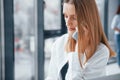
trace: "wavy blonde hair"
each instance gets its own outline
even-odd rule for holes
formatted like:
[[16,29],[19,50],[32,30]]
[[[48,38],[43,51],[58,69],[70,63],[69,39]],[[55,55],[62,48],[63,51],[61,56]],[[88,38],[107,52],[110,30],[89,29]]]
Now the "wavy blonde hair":
[[[91,58],[90,57],[95,53],[97,47],[101,42],[107,46],[110,52],[110,57],[115,56],[115,53],[111,48],[106,37],[104,32],[102,28],[102,26],[99,15],[97,7],[95,0],[64,0],[64,3],[69,3],[74,5],[75,6],[75,10],[77,15],[78,29],[78,52],[79,54],[77,55],[81,56],[79,55],[85,52],[86,46],[89,46],[90,49],[89,52],[87,52],[86,56],[87,60]],[[68,52],[75,51],[75,49],[76,41],[71,37],[70,36],[66,44],[65,50]],[[89,34],[88,36],[89,40],[88,45],[84,39],[84,31],[83,27],[86,27],[84,28],[88,29]]]

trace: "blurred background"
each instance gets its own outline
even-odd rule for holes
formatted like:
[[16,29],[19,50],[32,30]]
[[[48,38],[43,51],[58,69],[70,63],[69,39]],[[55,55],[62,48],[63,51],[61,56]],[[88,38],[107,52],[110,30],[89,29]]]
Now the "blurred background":
[[[43,80],[46,78],[48,71],[49,62],[51,57],[51,47],[54,42],[58,37],[67,32],[62,12],[62,0],[11,0],[0,0],[0,80]],[[111,28],[111,26],[112,20],[115,15],[118,5],[120,5],[120,0],[96,0],[97,5],[98,7],[101,20],[102,24],[104,27],[103,28],[106,34],[110,44],[114,51],[116,52],[116,50],[114,38],[114,32]],[[110,75],[120,74],[120,68],[118,67],[116,57],[112,57],[114,58],[110,58],[106,68],[107,74],[106,72],[106,76],[112,76]]]

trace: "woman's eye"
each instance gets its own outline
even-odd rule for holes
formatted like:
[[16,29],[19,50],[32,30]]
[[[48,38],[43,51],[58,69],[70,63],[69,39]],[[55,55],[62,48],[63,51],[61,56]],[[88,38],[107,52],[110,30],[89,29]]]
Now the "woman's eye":
[[76,17],[72,17],[73,20],[77,20],[77,18]]
[[63,16],[66,18],[68,18],[68,16],[66,15]]

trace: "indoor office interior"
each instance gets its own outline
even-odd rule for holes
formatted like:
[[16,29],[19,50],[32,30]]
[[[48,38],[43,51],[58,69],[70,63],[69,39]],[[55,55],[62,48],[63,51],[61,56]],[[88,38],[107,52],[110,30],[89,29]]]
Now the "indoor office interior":
[[[48,69],[51,56],[51,49],[52,45],[57,38],[66,33],[67,33],[67,30],[62,12],[62,0],[0,0],[0,80],[45,80],[48,74]],[[113,17],[115,16],[118,5],[120,5],[120,0],[95,0],[99,11],[99,13],[103,27],[105,33],[108,39],[110,45],[115,52],[116,52],[115,40],[114,39],[114,32],[111,28],[111,25]],[[111,58],[110,58],[107,64],[106,69],[106,76],[96,79],[94,80],[120,80],[120,69],[118,66],[116,56]]]

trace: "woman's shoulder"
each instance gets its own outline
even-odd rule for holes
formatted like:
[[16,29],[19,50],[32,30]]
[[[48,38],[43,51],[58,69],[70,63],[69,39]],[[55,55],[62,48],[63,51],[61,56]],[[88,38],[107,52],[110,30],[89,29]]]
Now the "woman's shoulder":
[[57,38],[53,44],[53,45],[62,44],[65,42],[68,36],[68,34],[63,34],[63,35]]
[[94,54],[90,59],[89,62],[98,61],[105,58],[108,59],[109,59],[109,50],[107,46],[105,44],[101,43],[97,46],[97,48]]
[[105,56],[109,56],[109,50],[107,46],[105,44],[101,43],[97,46],[97,48],[93,56],[92,57],[92,58],[96,58],[95,59],[101,56],[104,57]]
[[97,50],[108,50],[108,48],[105,44],[101,43],[100,43],[97,48]]
[[61,35],[63,36],[57,37],[59,38],[55,41],[62,41],[69,36],[68,35],[67,33],[65,34]]
[[120,17],[120,14],[115,15],[119,17]]
[[115,15],[113,19],[116,20],[116,19],[120,19],[120,14],[116,14],[118,15]]
[[108,56],[109,54],[109,50],[107,46],[105,44],[101,43],[97,46],[97,48],[95,54],[98,55],[104,55]]

